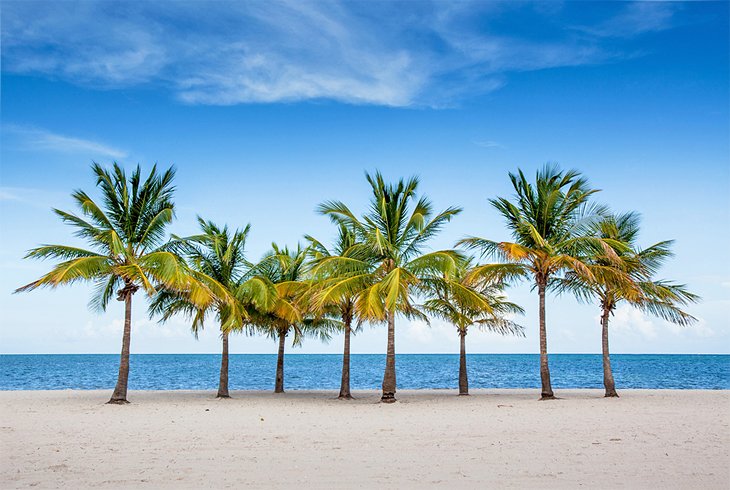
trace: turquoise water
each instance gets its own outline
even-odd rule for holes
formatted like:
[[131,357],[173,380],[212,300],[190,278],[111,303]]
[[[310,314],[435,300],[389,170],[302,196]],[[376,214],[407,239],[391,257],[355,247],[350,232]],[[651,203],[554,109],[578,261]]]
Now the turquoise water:
[[[111,389],[115,385],[119,355],[88,354],[84,355],[0,355],[0,390],[81,389]],[[687,389],[730,389],[730,355],[612,355],[614,375],[618,388]],[[131,356],[130,389],[153,390],[193,389],[216,389],[218,380],[220,356],[212,354],[140,354]],[[538,356],[530,354],[475,354],[467,356],[470,388],[539,388]],[[442,354],[402,354],[397,356],[397,380],[399,389],[425,389],[456,388],[458,384],[458,355]],[[294,354],[285,356],[285,389],[339,389],[341,370],[341,355]],[[592,354],[558,354],[549,356],[553,388],[602,388],[602,356]],[[273,390],[276,355],[237,354],[230,357],[230,389]],[[351,381],[352,389],[378,389],[381,384],[385,360],[383,355],[360,354],[352,356]]]

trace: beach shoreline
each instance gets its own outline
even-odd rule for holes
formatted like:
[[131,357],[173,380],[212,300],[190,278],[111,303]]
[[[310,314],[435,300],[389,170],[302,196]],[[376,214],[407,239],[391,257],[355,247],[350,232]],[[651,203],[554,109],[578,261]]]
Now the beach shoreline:
[[623,390],[619,399],[603,399],[601,390],[556,390],[560,400],[538,402],[539,390],[477,390],[467,397],[459,397],[456,390],[399,390],[397,404],[380,405],[378,391],[354,391],[355,401],[338,401],[333,391],[293,391],[280,395],[259,391],[233,391],[231,400],[217,400],[214,391],[131,391],[127,406],[106,405],[110,390],[0,391],[2,460],[1,488],[88,488],[93,487],[202,488],[289,488],[293,487],[340,488],[387,486],[406,488],[427,486],[525,488],[611,488],[686,487],[725,488],[730,477],[730,390]]

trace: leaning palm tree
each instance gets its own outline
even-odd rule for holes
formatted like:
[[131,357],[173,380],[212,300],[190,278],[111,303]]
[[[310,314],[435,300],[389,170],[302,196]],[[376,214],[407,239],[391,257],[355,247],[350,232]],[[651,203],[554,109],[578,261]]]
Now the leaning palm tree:
[[[602,207],[588,205],[589,198],[597,191],[589,187],[587,180],[576,171],[561,171],[557,166],[547,165],[536,173],[535,184],[530,183],[522,171],[509,176],[516,194],[514,202],[504,198],[490,199],[490,203],[502,214],[514,238],[514,242],[497,242],[481,238],[472,237],[461,240],[459,244],[505,260],[518,268],[524,277],[529,277],[538,291],[539,301],[539,328],[541,391],[541,399],[554,399],[548,363],[545,312],[545,298],[547,290],[556,276],[566,271],[572,271],[587,280],[593,280],[593,273],[581,259],[587,249],[611,249],[600,241],[586,236],[586,225],[596,219],[604,211]],[[486,270],[491,269],[492,264],[482,267]]]
[[387,350],[381,402],[395,402],[396,382],[395,359],[395,319],[398,314],[408,318],[428,319],[413,301],[414,296],[422,291],[422,278],[434,271],[448,272],[454,265],[459,254],[452,250],[423,253],[428,241],[440,231],[444,224],[460,212],[460,208],[450,207],[434,216],[431,202],[423,195],[416,202],[416,192],[419,180],[415,177],[392,184],[386,183],[380,172],[365,175],[372,189],[369,211],[359,219],[343,202],[331,201],[320,204],[319,211],[328,216],[336,223],[354,231],[361,244],[360,257],[342,257],[336,260],[341,270],[349,269],[354,272],[344,274],[341,281],[336,281],[324,290],[320,299],[338,298],[356,291],[355,310],[359,318],[366,321],[387,323]]
[[[159,314],[163,322],[177,314],[183,314],[192,320],[191,328],[197,339],[199,331],[204,327],[205,317],[210,313],[214,313],[220,326],[222,342],[222,354],[217,398],[230,398],[228,386],[229,362],[229,336],[231,331],[247,329],[251,308],[258,308],[265,311],[273,300],[275,293],[273,286],[266,279],[251,273],[252,265],[245,259],[245,246],[250,224],[241,230],[230,231],[227,226],[222,227],[198,217],[201,234],[183,238],[176,237],[167,247],[185,257],[191,268],[217,284],[217,288],[227,292],[226,298],[218,298],[213,302],[203,307],[198,306],[186,293],[165,289],[159,292],[152,303],[150,310],[151,315]],[[233,298],[232,302],[226,299]]]
[[523,314],[523,308],[508,301],[503,294],[504,284],[500,273],[495,273],[491,278],[484,275],[473,273],[473,259],[468,258],[457,261],[457,265],[451,273],[446,275],[436,275],[428,280],[431,297],[424,302],[424,311],[455,325],[460,338],[459,395],[468,395],[468,382],[465,339],[470,326],[474,325],[484,330],[506,335],[524,336],[524,328],[507,317],[512,314]]
[[28,252],[26,258],[61,260],[48,274],[15,291],[29,291],[41,287],[55,287],[82,281],[91,281],[96,285],[90,306],[104,312],[116,290],[117,300],[125,302],[125,315],[120,362],[117,382],[109,403],[128,403],[127,394],[131,329],[132,297],[141,288],[152,297],[160,286],[177,291],[187,291],[198,305],[208,304],[214,297],[210,289],[194,280],[180,257],[164,248],[165,228],[174,218],[173,193],[174,168],[159,174],[155,166],[143,182],[139,165],[128,178],[122,167],[115,163],[110,171],[95,163],[91,167],[102,195],[102,205],[97,204],[85,191],[77,190],[72,195],[83,216],[54,209],[62,221],[75,227],[75,235],[89,242],[89,249],[60,245],[44,245]]
[[591,231],[597,237],[626,245],[622,248],[614,251],[622,259],[619,266],[603,253],[593,254],[589,259],[589,267],[594,268],[618,268],[630,277],[631,282],[615,281],[616,276],[608,276],[598,273],[594,274],[596,281],[586,281],[580,276],[569,272],[561,283],[561,288],[573,292],[579,299],[588,302],[598,299],[601,307],[602,351],[605,397],[618,397],[612,372],[609,351],[609,319],[621,302],[625,302],[643,311],[673,323],[684,326],[696,322],[695,318],[682,310],[681,306],[699,301],[699,297],[689,292],[684,285],[662,280],[655,280],[653,277],[665,261],[673,255],[671,248],[672,241],[663,241],[641,250],[636,243],[640,228],[640,216],[632,211],[624,214],[606,216],[591,226]]
[[317,337],[324,341],[329,340],[332,332],[340,327],[339,323],[331,318],[328,311],[314,308],[309,299],[308,293],[310,286],[307,275],[307,263],[308,249],[298,246],[296,250],[272,244],[272,249],[267,255],[255,268],[256,272],[272,283],[276,291],[276,296],[269,310],[253,312],[250,324],[259,331],[278,341],[277,362],[274,393],[284,393],[284,356],[287,336],[292,335],[292,345],[299,346],[305,337]]
[[331,250],[310,235],[305,236],[310,242],[310,251],[313,261],[312,268],[313,278],[311,303],[322,307],[332,307],[336,309],[342,321],[344,338],[343,359],[341,374],[341,384],[338,398],[347,400],[352,399],[350,384],[350,354],[351,334],[360,328],[360,320],[353,328],[353,323],[356,319],[355,303],[358,291],[343,291],[341,297],[329,297],[329,302],[320,300],[321,296],[320,292],[325,291],[332,285],[355,274],[366,272],[371,268],[369,263],[359,263],[366,266],[353,270],[351,262],[345,269],[338,269],[339,258],[360,258],[362,254],[362,244],[358,243],[356,233],[343,225],[338,225],[338,235]]

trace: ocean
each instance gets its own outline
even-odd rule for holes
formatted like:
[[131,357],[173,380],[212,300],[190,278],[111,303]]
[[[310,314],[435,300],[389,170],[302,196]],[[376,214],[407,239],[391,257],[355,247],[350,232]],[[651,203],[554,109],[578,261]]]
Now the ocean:
[[[116,380],[119,356],[114,354],[82,354],[78,355],[0,355],[0,390],[113,389]],[[617,388],[672,389],[730,389],[730,355],[640,355],[616,354],[611,357]],[[131,354],[129,388],[135,390],[216,390],[219,374],[220,356],[213,354]],[[538,354],[472,354],[467,356],[470,388],[540,388]],[[458,387],[458,354],[399,354],[396,359],[398,389],[453,389]],[[285,356],[285,390],[338,390],[341,376],[341,355],[290,354]],[[554,354],[549,357],[553,388],[602,388],[602,357],[596,354]],[[229,385],[232,390],[273,390],[276,356],[265,354],[232,354],[230,358]],[[379,389],[382,379],[385,356],[377,354],[353,354],[351,360],[351,389]]]

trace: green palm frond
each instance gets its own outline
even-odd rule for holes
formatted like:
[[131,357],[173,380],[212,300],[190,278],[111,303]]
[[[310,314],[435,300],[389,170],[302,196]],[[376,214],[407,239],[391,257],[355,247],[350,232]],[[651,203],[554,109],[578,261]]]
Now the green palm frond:
[[54,288],[63,285],[68,285],[81,281],[96,280],[113,273],[116,269],[108,257],[96,255],[94,256],[85,256],[65,261],[57,265],[48,273],[37,280],[19,288],[14,292],[21,292],[30,291],[42,287],[49,287]]
[[591,236],[585,239],[600,240],[604,247],[587,247],[582,250],[585,255],[583,262],[591,272],[590,278],[575,271],[566,274],[555,283],[557,290],[570,292],[583,302],[591,302],[597,298],[603,308],[613,312],[619,302],[624,301],[649,314],[680,325],[689,325],[697,319],[681,310],[682,306],[699,301],[699,297],[689,292],[685,286],[665,281],[657,281],[652,278],[666,259],[672,256],[671,241],[663,241],[642,250],[636,245],[640,228],[640,215],[631,212],[615,215],[607,214],[593,224],[590,229]]
[[143,287],[149,294],[156,291],[155,281],[182,283],[184,271],[170,269],[171,263],[153,255],[148,257],[148,253],[161,245],[166,227],[175,215],[172,201],[174,168],[159,174],[155,166],[143,181],[139,165],[128,178],[123,168],[115,163],[109,170],[94,162],[92,168],[102,199],[98,201],[82,190],[73,191],[72,198],[80,211],[80,215],[56,209],[55,214],[75,229],[74,234],[88,243],[89,249],[78,248],[61,245],[47,245],[28,251],[27,258],[62,260],[47,274],[17,291],[25,291],[44,286],[55,286],[87,280],[95,282],[94,295],[90,303],[93,308],[104,309],[112,295],[114,289],[124,283],[136,287]]
[[29,258],[45,260],[46,259],[57,259],[65,261],[87,257],[101,257],[99,253],[79,248],[60,245],[44,245],[42,246],[28,251],[24,258]]
[[502,292],[505,284],[504,279],[505,271],[499,269],[506,264],[474,264],[471,258],[463,258],[457,262],[452,272],[447,274],[433,274],[422,281],[429,284],[424,293],[429,295],[423,306],[424,311],[451,323],[462,332],[466,332],[470,325],[476,325],[481,328],[503,334],[525,335],[522,328],[506,316],[523,313],[522,309],[516,304],[508,302]]
[[[205,318],[210,314],[215,314],[222,332],[249,330],[254,310],[259,309],[267,311],[274,307],[278,293],[273,285],[263,277],[254,274],[252,265],[245,259],[245,244],[251,225],[231,231],[227,226],[221,227],[198,216],[201,233],[183,238],[177,237],[145,257],[154,259],[158,262],[156,267],[148,267],[158,273],[157,281],[163,283],[166,288],[157,295],[161,302],[172,295],[175,299],[176,311],[191,319],[194,334],[203,328]],[[188,261],[177,260],[178,254],[183,255]],[[171,315],[164,314],[161,321],[167,320]]]
[[641,310],[675,324],[682,326],[686,326],[694,323],[698,320],[691,315],[683,311],[680,307],[691,303],[697,303],[701,298],[687,290],[685,285],[677,284],[666,281],[647,281],[639,284],[645,297],[637,301],[631,303]]
[[[351,302],[358,321],[383,322],[388,311],[409,318],[427,319],[414,301],[414,297],[425,293],[431,283],[423,279],[435,274],[449,273],[461,257],[460,251],[448,250],[424,253],[425,248],[430,240],[441,231],[444,225],[461,212],[460,208],[450,207],[439,213],[434,213],[432,202],[425,196],[416,196],[419,180],[415,177],[388,183],[380,172],[365,175],[372,192],[369,206],[361,218],[356,217],[345,204],[338,201],[327,201],[318,208],[319,212],[328,216],[341,227],[335,251],[328,250],[318,241],[308,236],[314,251],[311,267],[313,286],[317,293],[311,295],[313,302],[321,306],[329,302]],[[341,239],[349,234],[350,239],[345,242]]]

